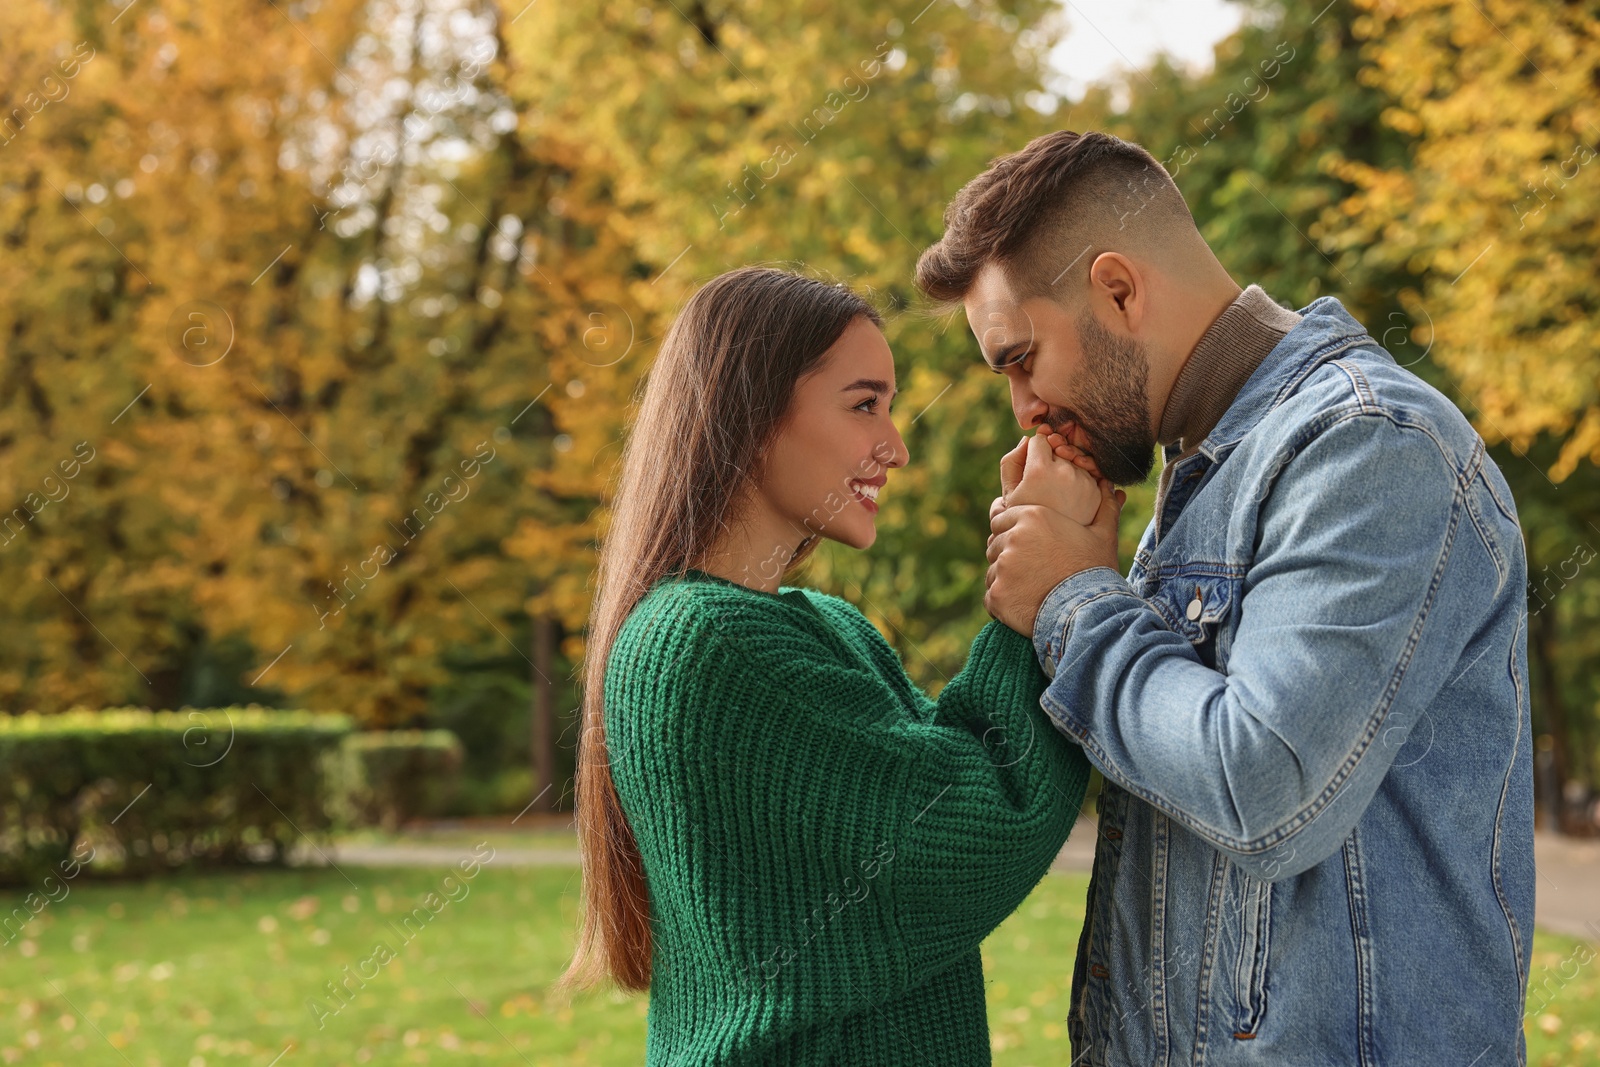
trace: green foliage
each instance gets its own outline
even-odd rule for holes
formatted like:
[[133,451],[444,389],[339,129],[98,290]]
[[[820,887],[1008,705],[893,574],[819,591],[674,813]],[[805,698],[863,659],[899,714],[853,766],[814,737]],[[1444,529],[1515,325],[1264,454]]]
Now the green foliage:
[[[987,618],[981,603],[988,506],[998,490],[997,462],[1019,434],[1001,380],[982,367],[975,343],[958,316],[934,320],[921,313],[911,279],[916,256],[940,235],[946,201],[991,159],[1054,127],[1042,89],[1046,53],[1059,27],[1049,4],[913,6],[902,10],[780,2],[656,9],[618,0],[533,6],[507,30],[512,96],[540,117],[522,133],[533,142],[555,133],[584,147],[583,162],[604,176],[612,230],[626,228],[635,259],[616,268],[617,302],[638,342],[602,373],[597,353],[575,344],[553,357],[552,382],[578,381],[581,400],[552,391],[552,412],[572,446],[556,456],[546,487],[602,505],[629,405],[657,338],[691,288],[722,270],[752,262],[788,265],[860,288],[884,311],[901,391],[895,405],[912,459],[883,492],[878,543],[866,554],[825,545],[797,580],[848,596],[891,636],[919,680],[933,685],[957,671],[973,634]],[[525,524],[506,546],[548,580],[541,600],[577,634],[587,613],[592,549],[607,512],[586,507],[568,528]]]
[[[416,723],[451,730],[465,747],[461,787],[440,814],[448,816],[477,816],[520,811],[546,784],[534,780],[530,746],[532,701],[531,664],[513,649],[528,647],[529,626],[526,621],[506,630],[511,642],[502,642],[496,655],[467,654],[470,650],[454,650],[446,658],[448,678],[429,694],[429,712]],[[551,674],[554,684],[554,748],[555,784],[551,795],[561,808],[568,806],[575,757],[573,742],[578,691],[569,662],[557,656]]]
[[414,818],[437,815],[447,808],[459,790],[464,751],[460,740],[447,729],[357,732],[346,737],[342,746],[345,772],[342,796],[351,825],[378,825],[390,831]]
[[1410,138],[1380,121],[1388,97],[1362,82],[1359,43],[1352,26],[1357,15],[1338,5],[1322,11],[1257,4],[1253,15],[1237,33],[1216,45],[1214,69],[1197,77],[1160,62],[1130,79],[1127,111],[1107,119],[1107,130],[1146,146],[1166,166],[1186,198],[1204,236],[1239,284],[1257,283],[1280,302],[1298,309],[1322,295],[1335,295],[1403,361],[1422,355],[1423,345],[1411,346],[1413,323],[1398,300],[1414,280],[1400,263],[1378,262],[1330,236],[1340,223],[1337,210],[1358,187],[1336,173],[1340,164],[1355,158],[1374,166],[1402,166],[1411,149]]
[[31,713],[0,717],[0,884],[36,884],[81,862],[94,874],[147,875],[186,865],[231,864],[281,858],[303,834],[328,830],[332,824],[330,807],[338,769],[333,760],[353,721],[347,716],[251,707],[151,712],[145,709],[79,710],[48,716]]

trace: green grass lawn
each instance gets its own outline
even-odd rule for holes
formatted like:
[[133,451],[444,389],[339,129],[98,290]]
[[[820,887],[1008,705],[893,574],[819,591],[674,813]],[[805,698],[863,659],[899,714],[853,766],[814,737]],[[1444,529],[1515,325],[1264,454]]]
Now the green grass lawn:
[[[571,868],[497,869],[491,863],[470,880],[445,885],[448,870],[347,870],[307,869],[182,876],[155,883],[73,884],[68,898],[50,905],[11,944],[0,944],[0,1062],[129,1067],[209,1067],[238,1064],[314,1067],[370,1063],[637,1064],[643,1059],[645,998],[596,993],[567,1004],[545,991],[569,952],[577,904],[578,872]],[[1062,1064],[1068,1059],[1064,1026],[1073,951],[1082,914],[1085,876],[1052,874],[983,946],[996,1064]],[[1576,940],[1538,935],[1533,972],[1547,1003],[1528,1026],[1532,1064],[1561,1066],[1600,1061],[1600,965],[1573,965]],[[368,962],[366,983],[338,1012],[323,986],[356,972],[381,938],[396,951],[393,960]],[[432,891],[438,911],[406,942],[391,924]],[[0,897],[8,912],[17,896]]]

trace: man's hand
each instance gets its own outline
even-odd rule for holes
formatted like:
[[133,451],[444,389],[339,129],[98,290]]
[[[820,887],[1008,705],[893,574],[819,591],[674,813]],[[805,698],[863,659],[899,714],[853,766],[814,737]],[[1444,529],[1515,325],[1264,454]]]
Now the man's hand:
[[1103,479],[1099,482],[1101,500],[1091,525],[1085,526],[1047,507],[1036,505],[1012,505],[993,517],[987,557],[991,563],[986,576],[985,606],[991,616],[1031,639],[1034,623],[1044,599],[1060,582],[1081,571],[1102,565],[1117,569],[1117,526],[1126,494]]

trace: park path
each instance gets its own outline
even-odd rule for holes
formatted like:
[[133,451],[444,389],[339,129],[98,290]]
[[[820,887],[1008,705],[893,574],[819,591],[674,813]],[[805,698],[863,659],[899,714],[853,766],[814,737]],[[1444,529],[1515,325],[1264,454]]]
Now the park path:
[[[1538,876],[1535,919],[1542,929],[1600,943],[1600,840],[1573,839],[1543,833],[1536,835],[1535,848]],[[335,864],[362,867],[448,867],[465,859],[480,858],[466,845],[408,842],[376,844],[339,843],[318,853],[306,847],[295,851],[291,863],[317,865],[330,861]],[[496,847],[492,864],[505,867],[578,866],[580,856],[576,848],[536,847]],[[1083,818],[1052,865],[1052,871],[1088,871],[1092,866],[1095,836],[1093,818]]]
[[[330,849],[323,849],[336,864],[363,867],[439,867],[454,866],[461,860],[481,860],[482,856],[469,846],[417,844],[339,844]],[[577,866],[581,860],[577,849],[539,848],[507,848],[496,845],[491,864],[497,867]],[[292,857],[291,863],[313,865],[317,862],[315,854],[302,849]]]
[[[1600,943],[1600,839],[1577,839],[1539,832],[1535,837],[1535,858],[1538,875],[1536,890],[1536,924],[1545,930]],[[1083,818],[1052,866],[1052,870],[1088,871],[1092,867],[1094,844],[1093,820]]]
[[1545,929],[1600,944],[1600,840],[1567,838],[1551,834],[1537,834],[1535,842],[1536,864],[1539,875],[1536,892],[1536,922]]

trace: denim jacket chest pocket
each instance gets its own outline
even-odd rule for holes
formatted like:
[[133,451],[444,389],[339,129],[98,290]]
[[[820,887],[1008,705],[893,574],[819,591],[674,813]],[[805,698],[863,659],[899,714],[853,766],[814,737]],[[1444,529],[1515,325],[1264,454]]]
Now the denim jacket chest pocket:
[[1192,644],[1203,662],[1212,669],[1224,671],[1239,617],[1244,568],[1235,569],[1222,564],[1197,568],[1191,563],[1180,572],[1165,576],[1156,575],[1146,580],[1149,587],[1142,595],[1173,631],[1180,634]]

